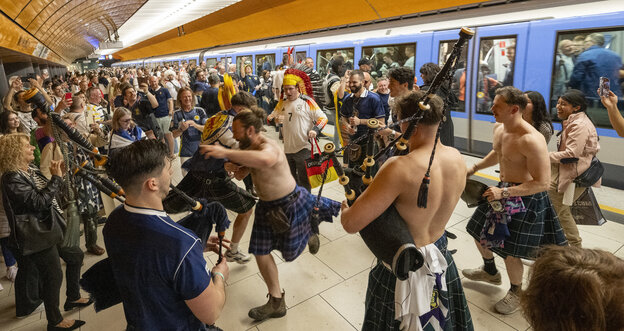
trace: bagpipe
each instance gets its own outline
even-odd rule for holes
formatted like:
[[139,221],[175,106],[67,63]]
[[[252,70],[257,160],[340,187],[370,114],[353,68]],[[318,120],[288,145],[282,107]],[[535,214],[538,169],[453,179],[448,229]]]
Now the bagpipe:
[[60,115],[52,111],[50,106],[46,102],[45,98],[37,88],[31,88],[22,95],[22,99],[26,102],[32,104],[46,114],[52,119],[52,124],[57,128],[61,129],[73,143],[80,148],[87,152],[93,159],[96,166],[104,165],[107,161],[107,157],[99,153],[99,151],[81,134],[75,129],[68,126],[63,120]]
[[[76,199],[76,193],[74,190],[74,176],[78,176],[91,183],[101,191],[110,196],[121,200],[123,190],[119,186],[109,179],[98,175],[98,171],[89,165],[89,160],[82,162],[78,162],[76,152],[73,157],[69,157],[68,147],[61,142],[59,145],[67,170],[67,175],[65,179],[68,184],[66,187],[66,194],[65,218],[67,223],[62,244],[63,247],[76,247],[79,245],[80,231],[80,217],[77,206]],[[61,130],[68,139],[78,148],[83,151],[92,158],[95,165],[97,166],[105,164],[107,160],[106,156],[100,154],[98,150],[81,134],[76,130],[65,123],[59,114],[52,112],[43,94],[36,88],[31,88],[23,93],[21,97],[23,101],[33,105],[43,113],[47,114],[52,121],[52,129],[55,140],[59,142],[64,140],[60,133]]]
[[[388,128],[395,128],[404,123],[408,123],[406,130],[398,137],[394,139],[385,147],[375,153],[375,142],[374,138],[378,131],[382,130],[380,123],[375,119],[369,119],[367,123],[368,129],[367,133],[359,137],[340,149],[332,143],[325,144],[322,156],[326,161],[333,160],[334,167],[339,177],[339,182],[344,188],[349,205],[352,205],[359,196],[373,180],[375,164],[381,159],[397,154],[402,155],[407,153],[408,141],[426,110],[430,109],[430,102],[444,82],[452,80],[452,71],[456,66],[464,46],[474,35],[474,31],[465,27],[459,31],[459,38],[453,47],[452,51],[441,70],[435,77],[428,91],[419,101],[419,109],[414,115],[392,124]],[[360,231],[361,237],[375,256],[389,266],[396,277],[401,280],[407,279],[409,271],[415,271],[423,265],[424,261],[423,257],[415,245],[406,223],[399,217],[389,217],[384,213]],[[346,150],[354,144],[362,142],[366,138],[366,155],[361,166],[343,168],[337,157],[339,152]],[[434,145],[427,170],[424,176],[418,195],[418,207],[426,209],[431,164],[434,158],[435,150],[440,133],[440,126],[438,126]],[[363,184],[359,187],[351,183],[351,179],[361,177]]]
[[[171,189],[181,196],[183,200],[191,206],[193,212],[182,219],[177,223],[192,231],[197,235],[205,246],[210,236],[214,224],[219,240],[218,264],[222,262],[223,256],[222,251],[224,235],[226,230],[230,224],[224,207],[217,203],[202,203],[192,198],[174,186],[170,184]],[[122,302],[122,298],[121,293],[114,276],[111,259],[109,257],[98,262],[84,272],[79,282],[83,290],[87,292],[94,301],[94,307],[97,312],[111,307]],[[212,219],[208,218],[209,214]]]

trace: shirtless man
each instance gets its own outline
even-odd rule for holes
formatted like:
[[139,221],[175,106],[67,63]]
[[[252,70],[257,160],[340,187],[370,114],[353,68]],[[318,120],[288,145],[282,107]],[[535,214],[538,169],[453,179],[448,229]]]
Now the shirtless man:
[[501,181],[498,186],[489,187],[483,195],[490,203],[483,203],[478,207],[467,225],[467,231],[474,237],[478,249],[484,259],[484,266],[474,269],[466,269],[462,271],[463,275],[470,280],[486,282],[497,285],[501,285],[501,276],[496,268],[493,251],[504,259],[511,286],[506,296],[495,304],[495,310],[502,314],[511,314],[519,308],[519,296],[522,284],[523,266],[520,258],[533,259],[540,246],[549,244],[566,245],[566,240],[555,212],[546,191],[549,187],[550,179],[550,167],[547,147],[542,135],[527,122],[522,120],[520,110],[525,108],[527,102],[521,91],[513,87],[509,86],[498,89],[491,109],[498,124],[494,127],[493,149],[485,158],[471,167],[467,175],[473,175],[476,171],[499,164]]
[[[269,299],[266,304],[249,310],[249,316],[257,321],[275,317],[283,317],[286,313],[284,294],[280,287],[277,266],[270,252],[274,249],[281,251],[284,261],[291,262],[302,253],[306,246],[311,233],[311,215],[316,203],[316,197],[303,188],[297,185],[292,175],[285,155],[276,142],[266,137],[261,132],[265,118],[265,112],[253,105],[250,110],[243,110],[234,117],[232,128],[233,136],[239,143],[240,150],[228,149],[219,145],[200,145],[200,151],[207,157],[227,159],[231,162],[226,164],[224,168],[240,180],[250,173],[259,199],[256,205],[255,218],[250,242],[249,253],[254,254],[260,271],[269,291]],[[339,203],[322,197],[319,207],[319,220],[331,222],[333,216],[337,216],[340,208]]]
[[[426,112],[409,140],[410,150],[409,154],[390,158],[385,162],[370,185],[350,208],[345,201],[342,206],[342,225],[348,233],[356,233],[375,220],[398,218],[407,224],[415,244],[423,254],[428,264],[415,272],[410,272],[410,279],[401,282],[381,261],[370,272],[366,301],[366,310],[363,330],[397,330],[421,320],[420,317],[430,311],[419,311],[419,314],[412,314],[414,307],[404,305],[400,321],[395,319],[395,302],[405,301],[405,293],[397,295],[401,299],[395,298],[395,287],[412,285],[430,282],[432,274],[434,285],[436,271],[427,267],[435,264],[431,259],[438,259],[440,265],[445,265],[437,273],[446,278],[446,291],[438,289],[441,303],[448,309],[448,313],[442,321],[432,321],[432,325],[450,323],[450,330],[472,330],[472,322],[459,277],[452,257],[447,248],[447,241],[444,229],[464,188],[466,169],[461,155],[456,149],[445,146],[435,139],[437,128],[442,116],[443,101],[437,96],[430,101],[431,110]],[[395,108],[399,113],[399,118],[407,118],[413,115],[418,107],[418,101],[425,93],[419,91],[407,93],[395,100]],[[434,145],[436,146],[435,157],[431,165],[427,204],[426,208],[416,208],[421,182],[426,171]],[[433,297],[419,293],[421,286],[418,291],[410,291],[410,303],[425,302],[427,308]],[[403,129],[407,129],[407,123],[403,123]]]

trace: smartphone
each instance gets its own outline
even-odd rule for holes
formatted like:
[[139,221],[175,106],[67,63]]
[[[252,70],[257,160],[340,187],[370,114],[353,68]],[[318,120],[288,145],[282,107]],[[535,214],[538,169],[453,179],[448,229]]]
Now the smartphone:
[[72,94],[73,93],[67,92],[69,93],[65,93],[64,99],[65,99],[66,104],[71,105],[73,103]]
[[600,77],[599,94],[599,96],[608,97],[609,97],[610,87],[610,81],[608,78],[604,77]]

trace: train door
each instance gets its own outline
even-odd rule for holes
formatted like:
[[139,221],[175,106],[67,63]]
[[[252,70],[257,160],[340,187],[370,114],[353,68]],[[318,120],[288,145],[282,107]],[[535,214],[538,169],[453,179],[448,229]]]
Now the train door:
[[469,124],[468,131],[469,135],[467,151],[482,156],[488,153],[491,148],[495,119],[490,109],[497,89],[506,86],[514,86],[524,91],[524,65],[526,61],[526,49],[529,25],[528,23],[513,24],[478,28],[472,44],[470,62],[473,66],[468,69],[471,74],[469,78],[466,91],[467,99]]
[[[466,83],[469,82],[470,71],[472,62],[468,58],[474,46],[473,40],[470,40],[468,44],[464,47],[456,65],[455,69],[451,74],[450,94],[447,111],[450,110],[450,117],[453,122],[454,130],[454,146],[460,150],[466,152],[470,152],[471,139],[470,132],[470,117],[466,105],[469,105],[471,96],[467,92],[468,88]],[[434,32],[431,50],[432,61],[442,67],[450,55],[454,45],[458,39],[458,30],[453,30],[449,31]],[[422,85],[422,79],[419,73],[419,68],[416,68],[416,76],[418,79],[417,85]]]

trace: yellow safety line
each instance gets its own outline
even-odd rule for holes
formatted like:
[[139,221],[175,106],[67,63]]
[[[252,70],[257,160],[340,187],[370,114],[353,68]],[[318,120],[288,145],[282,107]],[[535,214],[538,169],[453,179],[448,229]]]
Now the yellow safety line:
[[[601,204],[599,204],[599,207],[604,210],[622,215],[624,215],[624,210],[622,209],[617,208]],[[476,171],[475,175],[481,177],[496,181],[500,181],[500,178],[482,173]]]

